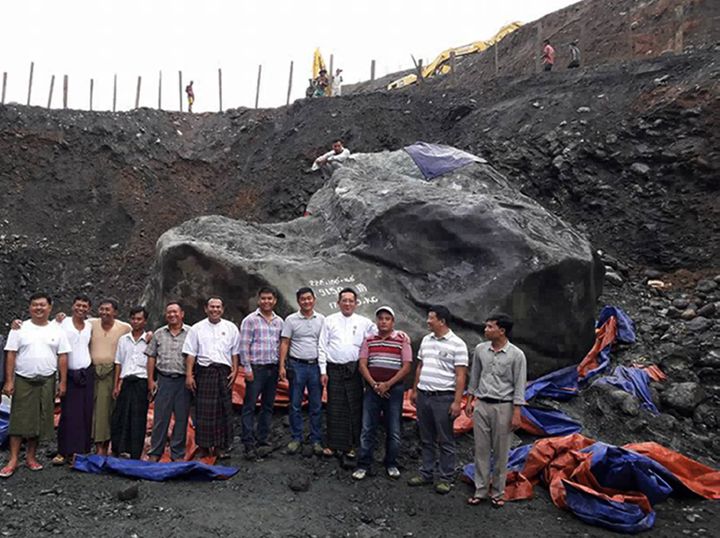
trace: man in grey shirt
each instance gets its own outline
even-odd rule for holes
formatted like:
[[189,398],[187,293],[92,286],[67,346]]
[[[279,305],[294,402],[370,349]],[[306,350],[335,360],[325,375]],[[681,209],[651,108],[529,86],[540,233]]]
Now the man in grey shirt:
[[[524,353],[509,341],[513,325],[512,319],[507,314],[495,314],[486,319],[484,334],[489,341],[478,344],[474,351],[469,382],[465,412],[468,417],[472,417],[475,447],[475,494],[466,501],[471,505],[476,505],[489,497],[493,507],[499,508],[504,505],[503,495],[505,489],[508,455],[511,432],[521,426],[521,407],[526,404],[524,396],[526,384],[526,359]],[[491,476],[490,469],[491,453],[494,461],[494,468]]]
[[319,339],[325,317],[321,314],[314,311],[316,299],[313,290],[308,287],[302,287],[295,293],[300,310],[288,316],[283,325],[279,356],[279,380],[288,379],[290,387],[290,400],[289,419],[292,439],[288,445],[288,453],[295,454],[300,450],[303,440],[303,421],[301,411],[302,400],[306,387],[308,392],[308,408],[310,423],[310,442],[315,455],[322,455],[321,413],[322,399],[322,388],[318,357],[319,357]]
[[184,312],[181,304],[173,301],[166,304],[165,317],[167,324],[156,331],[146,349],[145,353],[148,357],[147,366],[149,399],[155,401],[151,439],[151,448],[148,454],[150,461],[157,461],[162,457],[167,441],[167,434],[171,419],[174,413],[175,420],[170,445],[172,461],[185,460],[187,426],[190,408],[191,394],[185,386],[185,359],[181,352],[189,327],[183,323]]

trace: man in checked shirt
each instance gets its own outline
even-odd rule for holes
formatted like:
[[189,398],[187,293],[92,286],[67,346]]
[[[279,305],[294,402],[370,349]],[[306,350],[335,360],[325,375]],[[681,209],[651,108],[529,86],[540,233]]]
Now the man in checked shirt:
[[[271,450],[268,441],[278,378],[279,349],[283,320],[273,310],[277,302],[277,291],[271,287],[262,287],[258,293],[258,308],[243,319],[240,329],[240,359],[245,371],[246,388],[242,411],[242,441],[245,448],[245,457],[249,460],[268,455]],[[261,396],[261,408],[256,432],[255,428],[255,408],[258,396]]]

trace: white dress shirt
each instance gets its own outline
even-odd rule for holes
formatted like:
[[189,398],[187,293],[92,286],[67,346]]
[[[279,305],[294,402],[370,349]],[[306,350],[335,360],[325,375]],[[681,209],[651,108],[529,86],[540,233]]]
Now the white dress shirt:
[[226,365],[232,367],[232,355],[239,355],[240,345],[239,330],[235,324],[227,320],[222,319],[217,323],[211,323],[207,318],[191,326],[185,340],[182,351],[184,355],[194,356],[199,366],[208,366],[214,363]]
[[366,336],[377,334],[377,326],[369,319],[354,313],[347,317],[341,312],[337,312],[326,317],[320,337],[319,356],[319,363],[321,374],[325,376],[327,363],[346,364],[358,360],[360,348]]
[[135,376],[141,378],[147,379],[147,356],[144,354],[147,347],[146,336],[144,332],[137,341],[133,338],[132,333],[127,333],[119,339],[116,353],[115,364],[121,366],[120,378],[123,379],[129,376]]

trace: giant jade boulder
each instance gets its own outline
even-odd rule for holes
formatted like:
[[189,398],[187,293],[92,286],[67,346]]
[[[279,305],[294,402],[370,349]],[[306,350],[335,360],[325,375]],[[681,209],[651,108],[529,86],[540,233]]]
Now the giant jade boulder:
[[472,349],[482,338],[485,317],[498,310],[510,313],[517,322],[511,339],[526,352],[531,377],[580,360],[593,344],[596,300],[601,290],[603,269],[586,237],[522,193],[487,163],[457,151],[468,158],[438,177],[429,180],[406,150],[356,155],[310,199],[306,216],[288,222],[261,224],[216,216],[198,217],[168,231],[158,239],[154,274],[145,293],[146,304],[159,316],[166,300],[178,298],[185,302],[188,321],[200,320],[205,297],[219,293],[226,301],[226,317],[237,322],[255,307],[256,288],[269,283],[281,291],[277,311],[285,316],[295,309],[295,291],[303,285],[315,288],[318,311],[329,314],[335,311],[338,290],[352,285],[360,294],[359,313],[373,318],[376,307],[388,303],[397,313],[397,327],[410,334],[416,347],[427,330],[425,321],[428,305],[441,304],[451,309],[453,328]]

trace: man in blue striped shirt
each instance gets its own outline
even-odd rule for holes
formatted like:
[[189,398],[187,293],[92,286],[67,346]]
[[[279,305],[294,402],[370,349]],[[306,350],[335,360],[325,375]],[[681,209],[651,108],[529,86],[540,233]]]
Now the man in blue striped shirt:
[[[245,449],[245,457],[249,460],[265,456],[271,451],[268,441],[278,378],[279,347],[283,321],[273,310],[277,302],[277,291],[271,287],[262,287],[258,293],[258,308],[242,320],[240,331],[240,359],[245,371],[245,393],[242,412],[242,439]],[[262,400],[257,428],[255,432],[255,406],[259,395]]]

